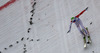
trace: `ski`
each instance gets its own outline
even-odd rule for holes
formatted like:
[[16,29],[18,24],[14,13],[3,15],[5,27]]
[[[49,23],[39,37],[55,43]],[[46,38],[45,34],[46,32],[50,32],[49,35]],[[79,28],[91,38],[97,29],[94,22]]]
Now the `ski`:
[[84,42],[84,47],[85,49],[87,45],[86,42],[86,37],[83,38]]

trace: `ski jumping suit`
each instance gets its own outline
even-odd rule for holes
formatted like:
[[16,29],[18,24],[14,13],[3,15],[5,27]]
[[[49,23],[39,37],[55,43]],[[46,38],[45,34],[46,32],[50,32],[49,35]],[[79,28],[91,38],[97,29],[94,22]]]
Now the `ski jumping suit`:
[[[86,9],[84,10],[76,16],[74,17],[74,21],[71,21],[69,29],[70,32],[72,23],[76,23],[75,24],[82,35],[84,38],[85,35],[81,29],[81,28],[82,28],[86,34],[87,36],[88,33],[84,26],[83,25],[83,24],[79,17],[81,15],[86,11]],[[80,25],[81,27],[80,29]]]

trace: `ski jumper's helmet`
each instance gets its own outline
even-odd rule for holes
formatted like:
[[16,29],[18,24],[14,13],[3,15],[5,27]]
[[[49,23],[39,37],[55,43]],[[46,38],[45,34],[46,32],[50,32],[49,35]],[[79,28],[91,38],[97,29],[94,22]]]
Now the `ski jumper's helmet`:
[[73,17],[72,16],[71,21],[74,21],[75,19],[75,17]]

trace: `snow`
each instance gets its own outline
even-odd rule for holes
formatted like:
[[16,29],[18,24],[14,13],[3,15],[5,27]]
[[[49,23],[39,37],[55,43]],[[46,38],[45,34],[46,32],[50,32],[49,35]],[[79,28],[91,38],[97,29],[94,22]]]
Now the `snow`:
[[[33,9],[31,6],[32,2],[32,0],[17,0],[16,2],[12,4],[0,11],[0,51],[3,53],[22,53],[26,50],[28,51],[25,53],[99,53],[100,47],[100,40],[99,36],[100,28],[99,30],[100,25],[99,20],[100,20],[99,16],[100,17],[99,13],[100,11],[100,4],[99,6],[100,1],[98,0],[79,0],[72,0],[74,1],[68,0],[36,0],[36,5],[34,6],[34,14],[35,15],[31,16],[33,14],[29,12]],[[84,9],[87,7],[89,7],[87,11],[83,14],[80,17],[85,27],[88,27],[91,37],[92,40],[92,44],[88,45],[87,44],[87,48],[84,48],[83,45],[83,40],[82,36],[76,27],[75,24],[72,24],[72,29],[70,33],[67,33],[67,32],[69,29],[70,22],[70,18],[77,15],[78,14]],[[31,25],[30,24],[29,22],[31,17],[33,18],[32,22],[35,24]],[[27,30],[30,28],[31,28],[30,32],[28,34]],[[8,46],[12,44],[14,46],[10,47]],[[24,37],[23,41],[20,40]],[[17,40],[20,43],[16,43]],[[7,48],[7,50],[3,49],[6,48]],[[5,2],[5,1],[6,0],[2,1]],[[92,24],[89,23],[93,22],[92,23]],[[33,40],[33,41],[30,40],[34,39]],[[27,49],[22,49],[25,48]]]

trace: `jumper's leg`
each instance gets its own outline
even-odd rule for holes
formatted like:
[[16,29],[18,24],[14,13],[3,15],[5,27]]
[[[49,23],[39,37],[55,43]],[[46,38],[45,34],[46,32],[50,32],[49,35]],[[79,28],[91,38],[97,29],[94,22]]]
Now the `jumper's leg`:
[[86,29],[88,33],[87,37],[88,35],[88,40],[87,44],[90,44],[92,42],[91,39],[87,26]]
[[85,32],[81,30],[80,27],[77,27],[81,34],[82,34],[84,43],[84,48],[86,48],[86,37],[84,33]]
[[[84,44],[84,48],[86,48],[86,36],[83,37]],[[83,34],[84,32],[84,30],[82,29]],[[84,35],[85,35],[85,34],[84,33]]]
[[79,19],[79,24],[84,31],[85,33],[86,36],[88,33],[86,29],[83,25],[82,21],[80,20]]

